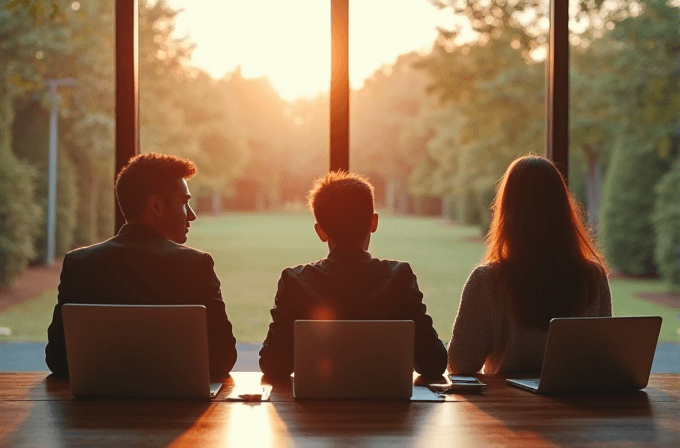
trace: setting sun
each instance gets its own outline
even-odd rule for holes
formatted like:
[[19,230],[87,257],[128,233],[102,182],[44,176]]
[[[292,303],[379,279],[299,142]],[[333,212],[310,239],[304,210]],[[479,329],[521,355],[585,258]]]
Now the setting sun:
[[[177,36],[188,36],[190,41],[196,44],[191,61],[194,65],[205,70],[217,79],[241,66],[244,78],[267,76],[284,99],[291,100],[300,97],[311,97],[328,90],[330,81],[330,0],[293,0],[286,2],[267,0],[256,2],[196,0],[170,0],[169,4],[175,8],[184,9],[177,17]],[[415,50],[428,50],[437,36],[436,26],[446,26],[451,19],[450,11],[439,11],[425,0],[405,0],[397,2],[386,0],[351,1],[349,9],[350,81],[352,88],[361,88],[364,80],[383,65],[393,63],[399,54]]]

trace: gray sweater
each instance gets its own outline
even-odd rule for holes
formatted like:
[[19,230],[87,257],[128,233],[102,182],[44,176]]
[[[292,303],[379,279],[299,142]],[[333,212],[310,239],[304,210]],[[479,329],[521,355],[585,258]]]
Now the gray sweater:
[[[503,292],[499,285],[497,272],[490,265],[482,265],[475,268],[468,278],[463,290],[448,349],[448,369],[450,373],[461,373],[474,374],[485,368],[483,373],[490,374],[530,371],[537,371],[541,369],[547,337],[547,331],[522,327],[516,322],[507,299],[502,298]],[[611,316],[611,299],[609,285],[606,275],[602,274],[598,293],[586,310],[574,317],[597,316]]]

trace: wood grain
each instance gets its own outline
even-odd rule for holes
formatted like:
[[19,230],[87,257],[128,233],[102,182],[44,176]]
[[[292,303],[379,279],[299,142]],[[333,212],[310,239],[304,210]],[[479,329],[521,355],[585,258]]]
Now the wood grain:
[[49,378],[37,373],[0,373],[0,446],[314,446],[542,446],[625,447],[680,446],[680,374],[654,374],[646,391],[626,395],[544,397],[506,386],[502,377],[480,376],[489,386],[484,395],[453,395],[450,403],[413,403],[393,401],[293,401],[289,381],[273,382],[272,403],[232,403],[220,401],[234,386],[257,385],[264,381],[259,373],[234,373],[225,380],[225,386],[217,399],[210,402],[169,400],[138,400],[128,399],[84,400],[71,398],[67,381]]

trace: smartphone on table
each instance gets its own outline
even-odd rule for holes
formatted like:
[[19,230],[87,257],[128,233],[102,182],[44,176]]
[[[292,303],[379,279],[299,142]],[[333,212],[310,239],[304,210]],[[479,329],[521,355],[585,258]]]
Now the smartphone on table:
[[447,377],[449,381],[441,384],[429,384],[431,390],[441,393],[453,393],[457,394],[472,393],[481,393],[487,385],[479,381],[475,376],[448,375]]

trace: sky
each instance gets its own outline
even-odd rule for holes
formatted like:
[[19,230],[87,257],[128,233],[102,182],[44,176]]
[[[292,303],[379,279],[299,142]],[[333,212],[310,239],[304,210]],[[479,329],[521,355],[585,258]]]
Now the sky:
[[[244,78],[267,76],[283,98],[289,101],[299,97],[314,97],[319,93],[328,91],[330,83],[330,0],[166,0],[173,9],[184,9],[176,19],[176,36],[187,36],[196,46],[192,55],[192,64],[206,71],[215,78],[221,78],[240,65]],[[451,10],[438,10],[426,0],[351,0],[349,4],[350,84],[353,89],[361,88],[365,79],[385,64],[392,64],[398,55],[412,51],[429,51],[437,35],[436,26],[449,28],[454,20]]]

